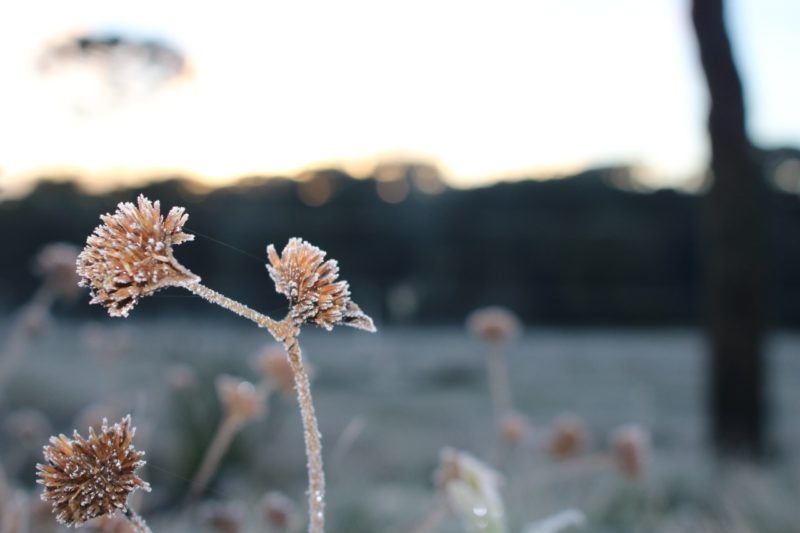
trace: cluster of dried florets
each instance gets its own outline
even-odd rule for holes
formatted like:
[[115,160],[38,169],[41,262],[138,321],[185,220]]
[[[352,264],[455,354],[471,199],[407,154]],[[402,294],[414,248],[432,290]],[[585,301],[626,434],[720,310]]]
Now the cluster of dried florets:
[[70,525],[79,525],[93,518],[126,509],[128,495],[136,489],[150,490],[149,485],[136,475],[136,470],[144,464],[144,453],[133,449],[132,440],[136,429],[131,426],[130,416],[126,416],[121,422],[110,426],[104,421],[99,434],[91,427],[88,438],[83,438],[76,431],[71,439],[63,435],[50,438],[51,445],[45,447],[44,454],[47,464],[37,464],[39,483],[44,486],[42,500],[51,502],[58,521]]
[[140,194],[135,205],[131,203],[119,203],[116,213],[101,215],[102,222],[88,238],[86,246],[77,259],[77,269],[82,285],[90,288],[93,298],[91,302],[104,305],[111,316],[127,316],[139,299],[167,286],[195,282],[200,280],[173,257],[172,246],[193,240],[194,236],[181,231],[188,217],[183,208],[173,207],[165,218],[160,214],[160,203],[151,201]]
[[349,284],[345,281],[337,281],[339,270],[336,260],[324,260],[326,253],[320,249],[299,238],[291,238],[279,256],[273,245],[268,245],[267,252],[270,264],[266,266],[278,292],[286,296],[290,303],[290,315],[297,324],[309,323],[315,324],[330,330],[336,325],[346,325],[369,331],[376,331],[373,322],[350,298]]

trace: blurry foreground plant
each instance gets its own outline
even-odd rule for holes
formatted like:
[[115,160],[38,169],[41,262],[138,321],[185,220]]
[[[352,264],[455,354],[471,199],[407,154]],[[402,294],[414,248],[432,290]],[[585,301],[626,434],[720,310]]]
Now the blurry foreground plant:
[[47,464],[37,464],[39,483],[45,487],[41,499],[50,503],[58,521],[67,525],[80,525],[91,519],[121,510],[137,532],[141,533],[150,532],[143,519],[127,504],[128,496],[137,489],[150,490],[149,485],[136,475],[136,470],[144,465],[144,453],[134,449],[132,442],[135,432],[129,415],[110,427],[104,419],[99,434],[91,427],[88,438],[84,438],[75,431],[71,439],[63,435],[49,439],[51,444],[43,449]]
[[434,475],[438,496],[433,506],[415,529],[415,533],[428,533],[435,530],[447,510],[457,515],[466,531],[473,533],[507,533],[504,505],[500,493],[500,487],[503,477],[471,455],[451,448],[443,448],[440,453],[439,466]]
[[298,238],[291,238],[279,256],[272,244],[267,249],[270,264],[266,266],[277,290],[289,299],[290,307],[287,316],[278,322],[201,284],[200,278],[178,262],[173,255],[173,246],[193,239],[192,235],[182,232],[188,216],[183,208],[173,207],[165,218],[161,215],[159,201],[152,202],[140,194],[136,204],[120,203],[115,213],[101,216],[102,223],[87,240],[87,244],[78,259],[78,274],[82,277],[81,284],[90,287],[93,297],[91,303],[103,304],[111,316],[126,316],[139,300],[169,286],[180,287],[252,321],[265,328],[284,346],[290,362],[303,421],[309,477],[309,532],[321,532],[324,528],[324,478],[320,438],[308,379],[297,338],[303,324],[315,324],[329,330],[336,325],[346,325],[369,331],[376,331],[373,322],[350,298],[349,287],[347,281],[338,281],[338,266],[335,260],[325,260],[325,252]]

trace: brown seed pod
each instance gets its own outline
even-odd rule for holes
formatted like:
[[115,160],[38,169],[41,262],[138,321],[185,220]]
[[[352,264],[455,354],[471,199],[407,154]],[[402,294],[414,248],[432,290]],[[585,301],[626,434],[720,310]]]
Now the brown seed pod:
[[43,501],[49,501],[58,521],[68,525],[79,525],[90,519],[113,513],[119,509],[125,509],[128,495],[137,489],[150,490],[150,486],[136,475],[136,470],[144,464],[144,453],[134,449],[132,443],[135,430],[131,425],[130,416],[126,416],[122,421],[109,427],[105,419],[99,433],[90,428],[88,438],[84,438],[75,431],[71,439],[63,435],[51,437],[49,446],[44,447],[44,454],[47,464],[37,464],[39,483],[45,487],[41,497]]
[[141,194],[137,200],[138,206],[131,203],[119,203],[116,213],[101,215],[102,222],[87,239],[87,244],[77,259],[77,272],[81,279],[80,285],[90,287],[92,298],[91,303],[104,305],[111,316],[126,316],[140,298],[150,295],[164,287],[199,282],[199,278],[174,259],[172,246],[193,240],[194,236],[183,232],[182,228],[188,218],[183,207],[173,207],[165,218],[161,214],[159,201],[152,202]]
[[290,303],[290,315],[297,324],[309,323],[315,324],[330,330],[336,325],[346,325],[373,332],[375,328],[373,322],[350,298],[349,284],[345,281],[336,281],[340,272],[336,260],[324,260],[326,253],[320,249],[299,238],[291,238],[279,256],[273,244],[268,246],[267,252],[270,263],[267,268],[278,292],[286,296]]

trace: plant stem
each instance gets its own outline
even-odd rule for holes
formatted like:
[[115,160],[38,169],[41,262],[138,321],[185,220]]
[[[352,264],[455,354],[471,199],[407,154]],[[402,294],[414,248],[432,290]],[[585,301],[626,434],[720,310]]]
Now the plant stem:
[[301,350],[297,340],[300,328],[288,317],[280,321],[276,321],[195,281],[185,281],[178,285],[214,304],[218,305],[254,322],[269,331],[273,337],[284,345],[292,369],[303,423],[309,483],[308,499],[309,503],[309,533],[324,533],[324,508],[325,482],[323,466],[321,440],[310,388],[309,378],[303,364]]
[[211,443],[205,453],[201,465],[198,469],[192,481],[189,491],[189,497],[195,497],[201,494],[216,471],[223,456],[229,447],[241,424],[240,418],[226,414],[217,429]]
[[152,531],[147,525],[143,518],[133,510],[133,509],[126,505],[124,511],[124,515],[132,525],[134,529],[135,533],[152,533]]
[[309,379],[303,364],[301,351],[295,334],[283,339],[284,344],[294,376],[296,389],[302,417],[308,466],[309,489],[308,493],[309,511],[309,533],[322,533],[324,529],[324,509],[325,481],[323,468],[321,440],[310,389]]
[[507,414],[512,408],[512,402],[507,365],[504,350],[497,344],[493,342],[490,346],[487,361],[490,391],[493,403],[494,417],[496,426],[499,428],[503,415]]
[[278,322],[254,310],[247,306],[225,296],[205,286],[198,282],[185,282],[178,285],[182,287],[212,303],[220,306],[238,315],[254,322],[260,327],[268,329],[273,335],[277,337],[275,330]]

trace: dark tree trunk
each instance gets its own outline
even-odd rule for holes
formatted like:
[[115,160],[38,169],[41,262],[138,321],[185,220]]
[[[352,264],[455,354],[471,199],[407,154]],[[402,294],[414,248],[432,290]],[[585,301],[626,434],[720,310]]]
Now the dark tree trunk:
[[692,15],[710,99],[708,126],[711,150],[711,183],[705,202],[705,272],[707,307],[707,324],[710,347],[712,437],[717,450],[723,453],[743,453],[758,455],[763,451],[765,426],[764,405],[764,365],[761,353],[765,332],[766,185],[754,150],[747,136],[743,89],[734,61],[724,21],[723,0],[693,0]]

